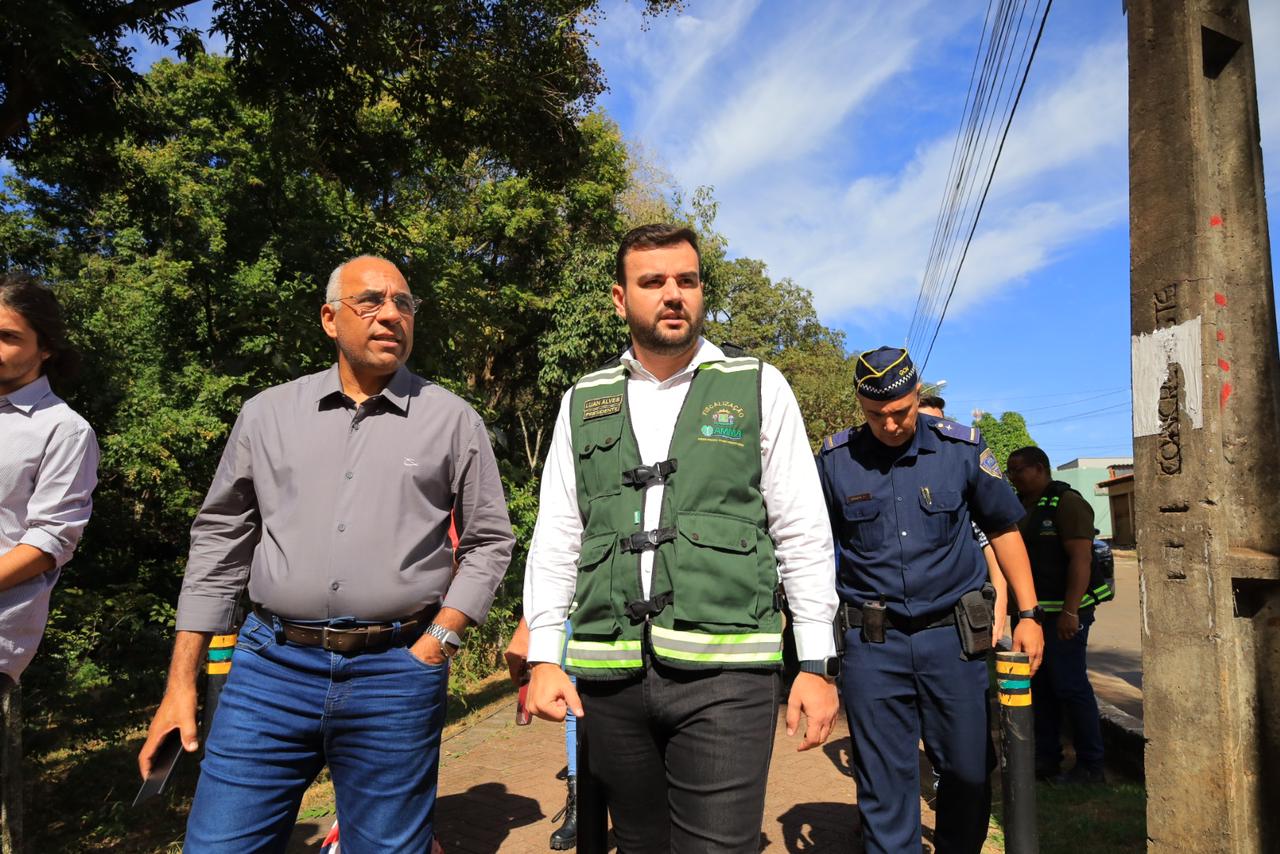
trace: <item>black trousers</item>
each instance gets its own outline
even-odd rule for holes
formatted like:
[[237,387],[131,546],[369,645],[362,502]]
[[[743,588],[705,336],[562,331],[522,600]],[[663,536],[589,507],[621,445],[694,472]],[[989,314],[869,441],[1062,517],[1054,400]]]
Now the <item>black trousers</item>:
[[607,798],[619,854],[691,854],[703,852],[759,852],[767,779],[779,702],[779,674],[769,671],[684,671],[651,661],[643,676],[627,680],[592,682],[580,679],[577,686],[586,714],[579,722],[589,742],[588,768]]

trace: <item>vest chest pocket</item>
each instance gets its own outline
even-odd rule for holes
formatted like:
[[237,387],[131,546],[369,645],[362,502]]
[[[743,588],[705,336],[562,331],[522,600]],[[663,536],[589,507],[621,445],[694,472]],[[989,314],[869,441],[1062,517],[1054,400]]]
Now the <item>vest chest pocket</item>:
[[616,632],[617,624],[612,603],[612,574],[611,567],[614,548],[618,537],[612,532],[585,537],[581,545],[577,568],[577,580],[573,607],[570,612],[575,634],[590,636],[603,635],[611,636]]
[[867,555],[880,549],[884,541],[884,530],[886,521],[882,515],[883,504],[882,500],[872,499],[844,504],[841,540],[849,544],[858,551]]
[[919,504],[922,514],[923,533],[929,543],[935,546],[943,546],[951,542],[956,535],[962,501],[962,496],[958,491],[939,491],[919,495]]
[[753,629],[757,627],[757,598],[760,592],[760,570],[758,566],[757,543],[758,531],[753,522],[725,515],[697,512],[678,513],[674,569],[671,573],[674,601],[674,617],[679,622]]
[[621,490],[622,469],[619,437],[623,423],[619,417],[613,424],[595,425],[582,429],[576,438],[577,464],[582,487],[588,499],[619,494]]

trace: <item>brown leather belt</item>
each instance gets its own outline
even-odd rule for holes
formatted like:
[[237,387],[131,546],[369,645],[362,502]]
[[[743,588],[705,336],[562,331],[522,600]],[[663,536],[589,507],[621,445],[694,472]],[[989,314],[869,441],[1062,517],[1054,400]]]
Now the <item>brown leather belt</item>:
[[274,626],[274,621],[279,619],[285,640],[303,646],[318,646],[328,651],[347,653],[382,650],[395,645],[406,645],[416,639],[429,624],[441,607],[438,603],[432,603],[411,616],[395,621],[343,628],[300,624],[279,616],[261,606],[254,605],[253,612],[269,627]]

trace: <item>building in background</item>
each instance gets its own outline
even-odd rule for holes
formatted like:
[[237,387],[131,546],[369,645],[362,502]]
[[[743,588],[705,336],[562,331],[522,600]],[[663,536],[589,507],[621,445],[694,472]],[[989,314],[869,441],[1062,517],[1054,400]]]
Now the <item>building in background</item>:
[[1135,495],[1133,471],[1131,467],[1127,473],[1121,473],[1097,484],[1097,489],[1106,494],[1110,508],[1110,514],[1113,533],[1110,539],[1113,546],[1123,548],[1133,548],[1136,542],[1136,532],[1134,511]]
[[[1058,466],[1053,475],[1055,479],[1068,483],[1090,503],[1094,511],[1098,536],[1118,544],[1123,544],[1116,536],[1113,502],[1107,491],[1101,488],[1101,484],[1126,475],[1132,480],[1133,461],[1131,457],[1085,457],[1077,458]],[[1127,507],[1128,539],[1122,542],[1133,542],[1132,511],[1132,496]]]

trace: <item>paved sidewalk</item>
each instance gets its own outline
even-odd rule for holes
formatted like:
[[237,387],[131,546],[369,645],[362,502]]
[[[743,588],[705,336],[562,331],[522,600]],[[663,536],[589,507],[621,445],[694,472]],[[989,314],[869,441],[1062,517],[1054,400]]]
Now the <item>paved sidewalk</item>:
[[1134,551],[1119,551],[1115,553],[1116,600],[1097,607],[1097,619],[1090,631],[1088,657],[1090,677],[1098,698],[1141,720],[1142,706],[1141,610],[1139,606],[1139,583],[1137,559]]
[[[548,851],[548,837],[556,826],[550,820],[564,804],[565,784],[554,776],[565,764],[562,728],[537,719],[528,727],[515,727],[510,706],[444,745],[437,816],[440,840],[448,853],[487,854],[500,851],[534,854]],[[849,775],[847,729],[842,715],[825,749],[800,754],[794,749],[798,739],[788,738],[780,715],[771,768],[761,851],[859,851],[853,781]]]
[[[528,728],[514,725],[514,699],[502,702],[474,724],[451,735],[443,745],[437,813],[438,837],[448,854],[544,854],[550,834],[558,826],[550,820],[564,805],[565,783],[554,776],[565,764],[562,728],[537,719]],[[799,739],[785,736],[785,709],[780,709],[761,836],[761,852],[861,852],[854,784],[849,767],[849,736],[842,710],[825,747],[800,754],[795,748]],[[314,851],[333,819],[328,817],[300,821],[290,851]],[[934,815],[922,801],[924,851],[929,852]],[[987,852],[1001,850],[989,842]]]

